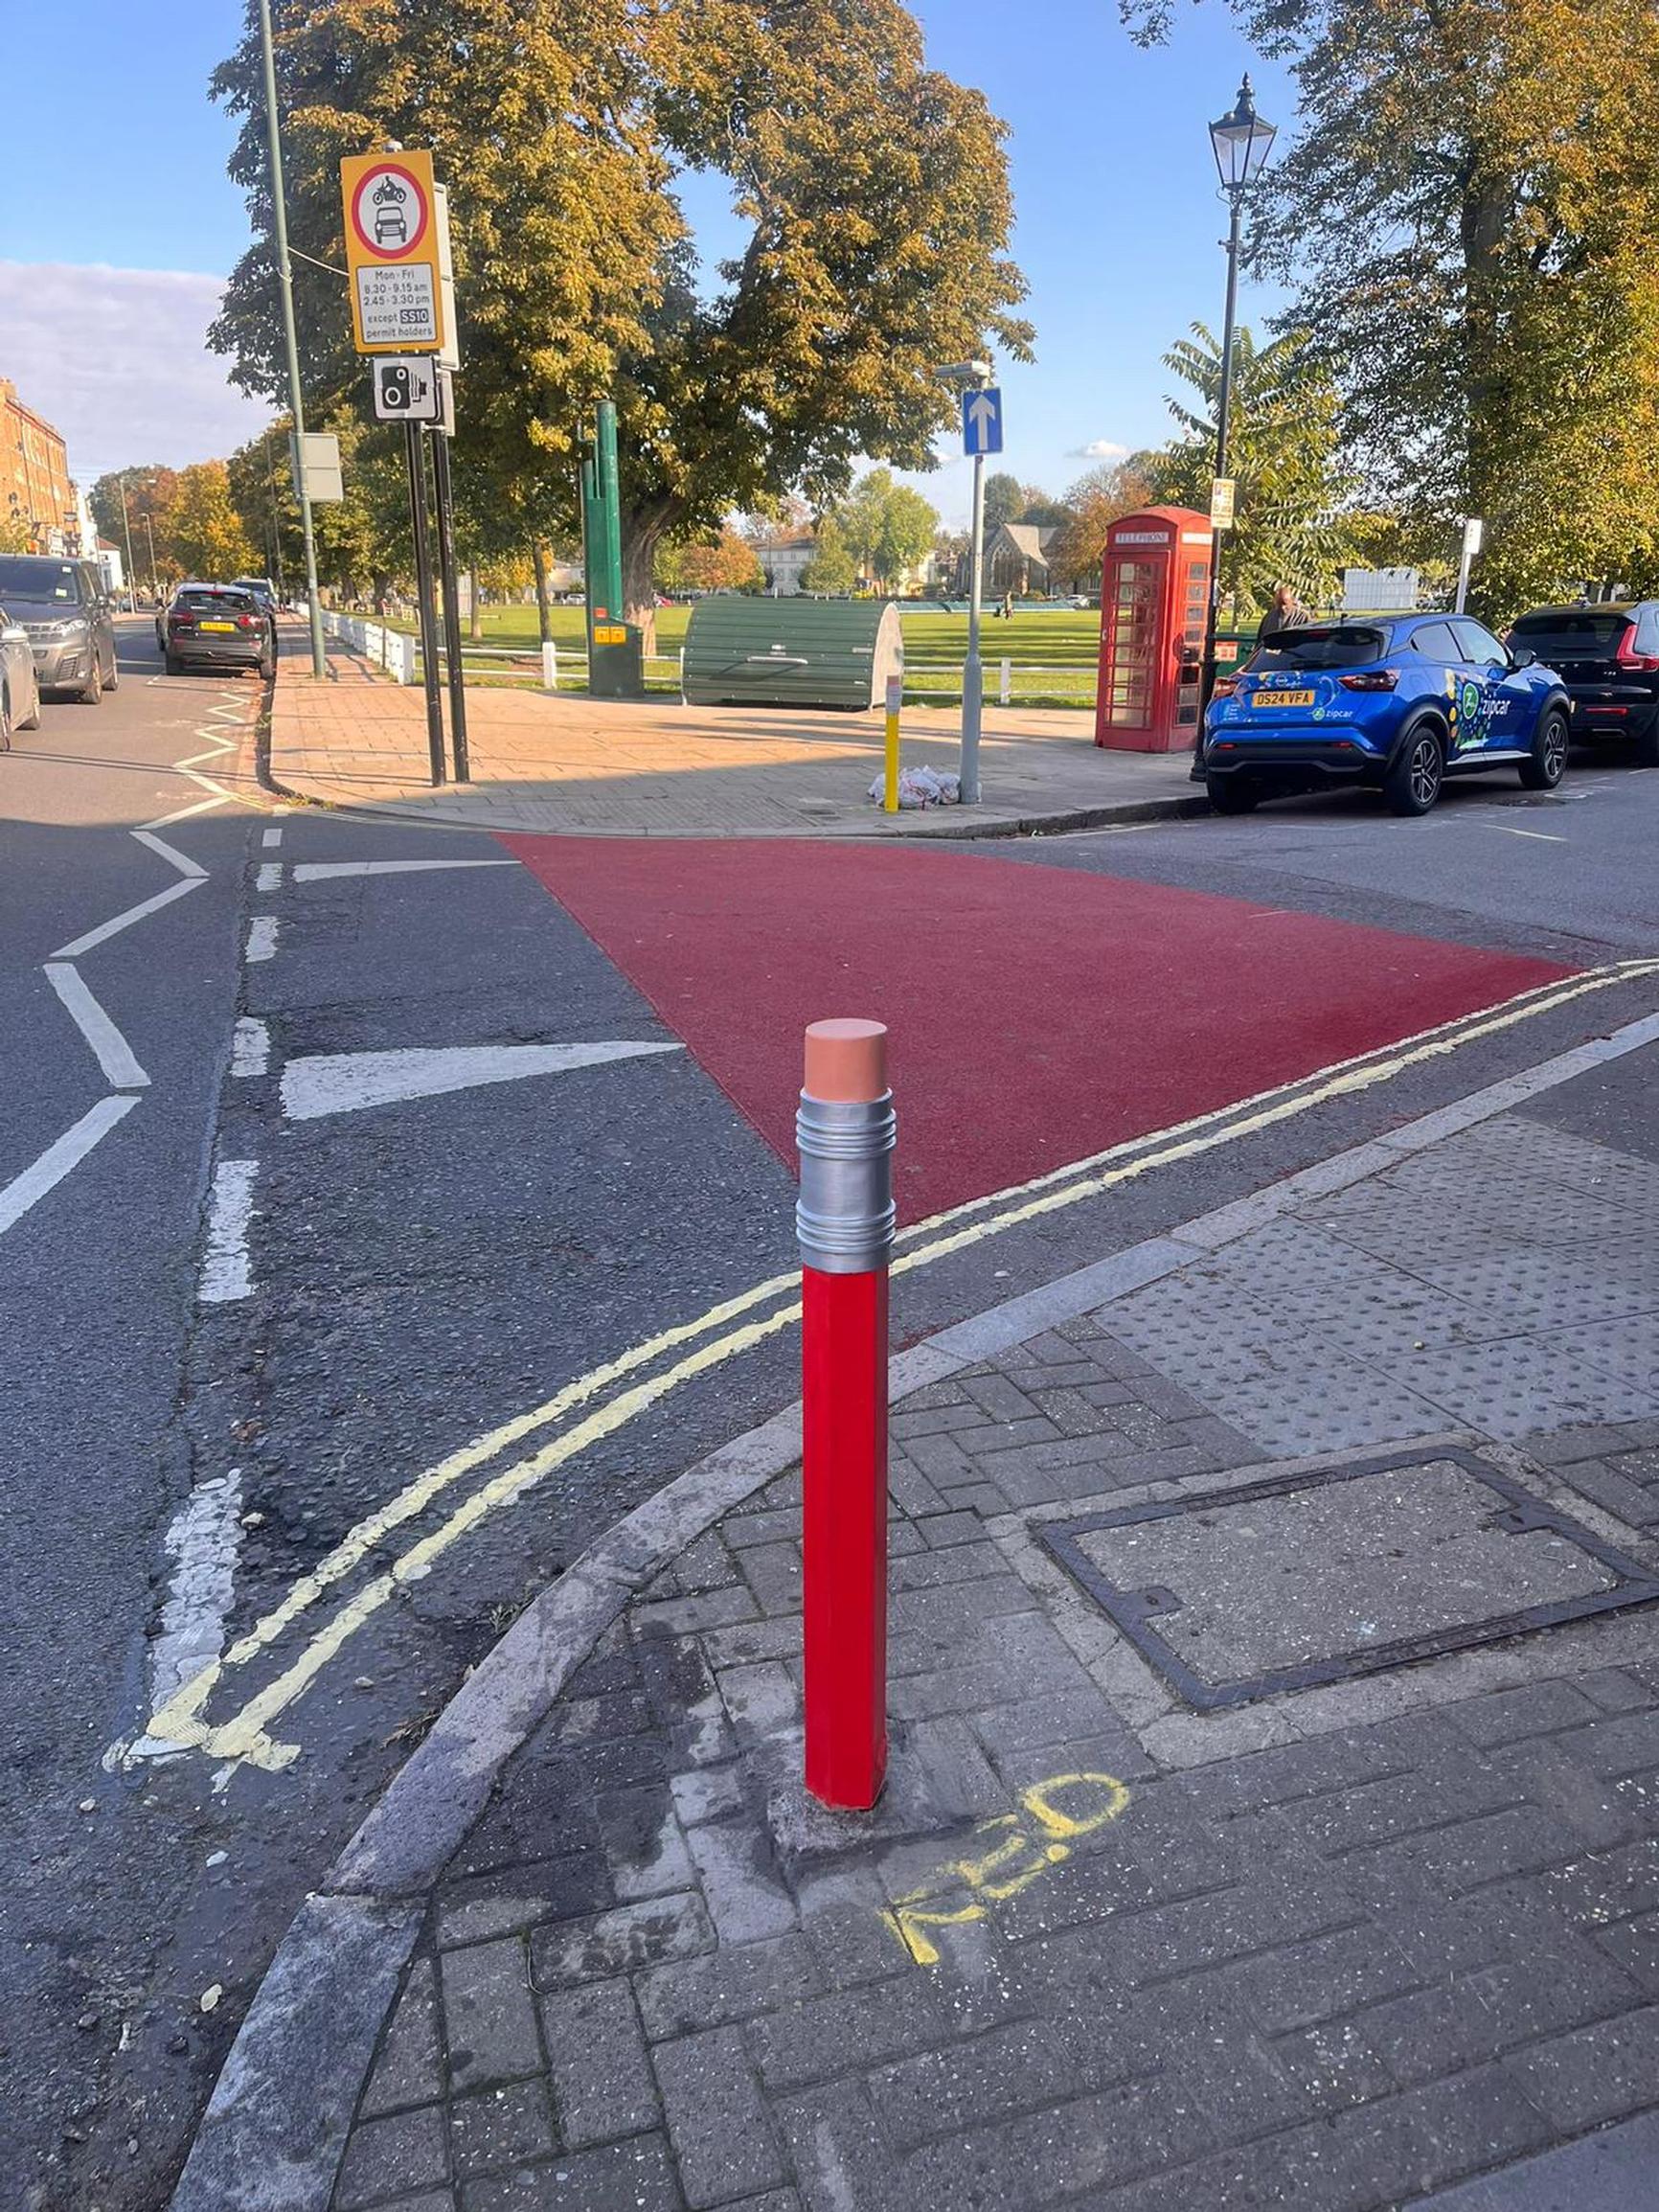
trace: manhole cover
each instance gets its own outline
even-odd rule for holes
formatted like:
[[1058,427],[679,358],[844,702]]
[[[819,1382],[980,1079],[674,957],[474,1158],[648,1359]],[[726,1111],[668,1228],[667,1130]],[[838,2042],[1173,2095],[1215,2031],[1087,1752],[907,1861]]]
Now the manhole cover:
[[1325,1683],[1659,1598],[1659,1579],[1470,1452],[1448,1449],[1309,1472],[1039,1526],[1034,1532],[1193,1708],[1212,1710]]

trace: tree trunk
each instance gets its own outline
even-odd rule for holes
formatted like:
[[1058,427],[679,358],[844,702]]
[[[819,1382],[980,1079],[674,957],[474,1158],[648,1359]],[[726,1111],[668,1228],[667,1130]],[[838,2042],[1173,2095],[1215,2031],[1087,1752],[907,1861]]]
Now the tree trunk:
[[540,642],[546,644],[553,639],[553,628],[545,550],[538,540],[532,543],[531,554],[534,582]]
[[655,559],[660,543],[684,512],[676,501],[663,500],[642,508],[625,509],[623,517],[623,573],[625,620],[641,627],[643,652],[648,657],[655,650]]
[[469,607],[468,624],[468,635],[473,641],[481,640],[484,633],[482,618],[482,606],[478,570],[474,567],[468,571],[468,604]]

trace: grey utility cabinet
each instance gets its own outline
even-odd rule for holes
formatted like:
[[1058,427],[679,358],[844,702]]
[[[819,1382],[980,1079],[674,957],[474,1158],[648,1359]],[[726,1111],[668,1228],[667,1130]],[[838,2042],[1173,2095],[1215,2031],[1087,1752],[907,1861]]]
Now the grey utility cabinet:
[[695,605],[686,639],[683,690],[688,703],[867,710],[884,702],[887,678],[902,673],[903,652],[899,612],[890,601],[731,596],[710,597]]

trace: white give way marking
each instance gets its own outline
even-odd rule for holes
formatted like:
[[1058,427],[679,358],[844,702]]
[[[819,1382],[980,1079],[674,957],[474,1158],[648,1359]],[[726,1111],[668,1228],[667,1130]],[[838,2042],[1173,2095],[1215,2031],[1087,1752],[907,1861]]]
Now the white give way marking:
[[562,1073],[615,1061],[684,1051],[678,1042],[602,1041],[590,1043],[402,1049],[304,1057],[286,1062],[281,1083],[282,1107],[290,1120],[306,1120],[535,1076]]

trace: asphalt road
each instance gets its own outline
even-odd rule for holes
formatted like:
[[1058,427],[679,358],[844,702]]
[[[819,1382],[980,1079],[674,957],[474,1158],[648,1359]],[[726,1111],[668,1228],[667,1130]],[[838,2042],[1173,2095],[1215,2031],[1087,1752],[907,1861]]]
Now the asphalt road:
[[[786,1288],[793,1246],[785,1087],[795,1034],[832,985],[931,1041],[913,1080],[961,1087],[914,1141],[942,1149],[970,1110],[1004,1128],[993,1173],[1013,1182],[1090,1149],[1089,1045],[1116,1070],[1158,1062],[1156,1111],[1120,1081],[1098,1143],[1126,1140],[1277,1081],[1440,1018],[1446,976],[1473,1008],[1544,978],[1657,948],[1650,865],[1659,779],[1599,768],[1552,803],[1464,790],[1422,825],[1343,801],[1223,822],[917,855],[825,968],[825,888],[846,858],[832,848],[737,849],[715,889],[676,862],[542,852],[529,868],[481,835],[269,810],[198,733],[253,709],[254,685],[164,679],[134,630],[122,692],[96,711],[62,705],[2,761],[0,1187],[107,1098],[138,1098],[91,1152],[0,1237],[0,1445],[8,1536],[7,1831],[24,1839],[0,1925],[0,2009],[11,2087],[0,2164],[27,2206],[157,2212],[238,2021],[292,1909],[462,1676],[529,1597],[614,1516],[795,1393]],[[895,1285],[903,1339],[1124,1245],[1659,1004],[1649,977],[1580,992],[1572,977],[1550,1010],[1395,1066],[1374,1086],[1325,1098],[1315,1076],[1279,1118],[1235,1113],[1132,1180],[1003,1227],[981,1206],[970,1237]],[[1272,956],[1305,1003],[1296,1055],[1245,1068],[1238,1007],[1265,1000],[1255,950],[1287,915],[1394,935],[1307,934]],[[71,961],[149,1082],[120,1088],[42,968],[102,921],[185,880],[196,886]],[[989,977],[981,1018],[931,1019],[942,959]],[[1080,986],[1072,955],[1116,926],[1111,962],[1141,978],[1133,991]],[[209,752],[195,767],[236,796],[139,842],[132,828],[214,796],[167,766]],[[1062,1073],[1022,1092],[1005,1069],[1027,1047]],[[1581,1107],[1618,1128],[1633,1095],[1621,1078]],[[1396,992],[1373,1038],[1368,960]],[[928,1202],[983,1194],[943,1178]]]

